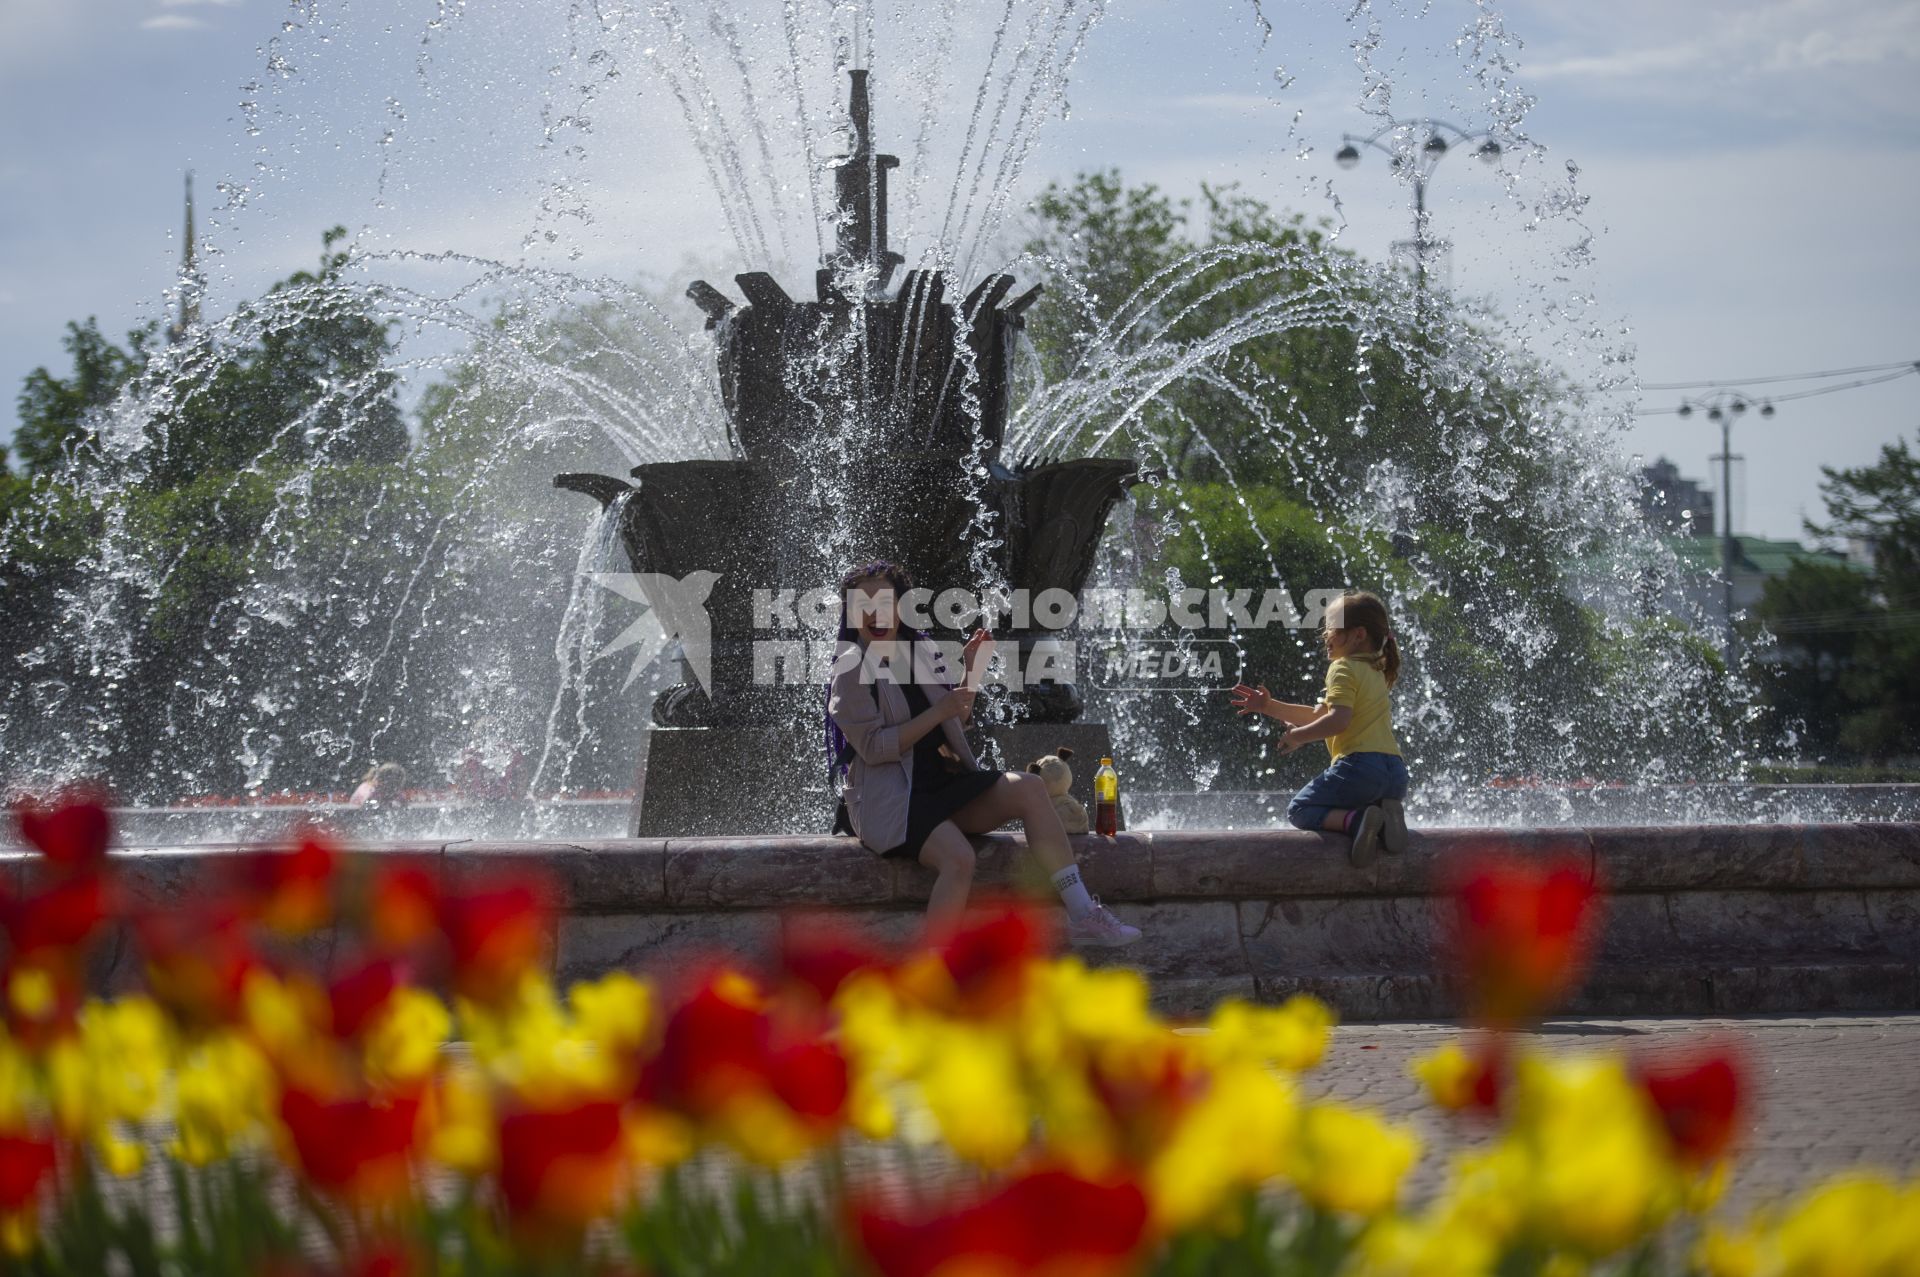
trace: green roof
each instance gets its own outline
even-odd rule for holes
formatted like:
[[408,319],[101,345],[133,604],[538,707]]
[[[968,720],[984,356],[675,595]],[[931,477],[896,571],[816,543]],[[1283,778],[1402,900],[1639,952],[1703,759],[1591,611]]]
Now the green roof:
[[[1796,563],[1807,562],[1865,570],[1838,552],[1808,547],[1795,540],[1775,539],[1737,534],[1734,539],[1740,561],[1736,569],[1757,573],[1768,578],[1785,575]],[[1701,569],[1717,568],[1721,561],[1721,537],[1715,536],[1667,537],[1667,542],[1684,562]]]

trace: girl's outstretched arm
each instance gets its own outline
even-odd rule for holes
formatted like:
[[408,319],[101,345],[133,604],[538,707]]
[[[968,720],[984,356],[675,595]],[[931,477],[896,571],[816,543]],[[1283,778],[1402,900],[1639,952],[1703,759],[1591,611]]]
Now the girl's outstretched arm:
[[1289,728],[1282,736],[1279,743],[1282,750],[1288,752],[1312,741],[1324,740],[1340,734],[1350,723],[1354,713],[1351,707],[1342,705],[1324,706],[1324,712],[1318,712],[1311,720]]
[[1319,707],[1302,705],[1274,700],[1264,685],[1256,687],[1239,683],[1230,694],[1235,712],[1242,715],[1257,713],[1294,725],[1307,723],[1319,714]]

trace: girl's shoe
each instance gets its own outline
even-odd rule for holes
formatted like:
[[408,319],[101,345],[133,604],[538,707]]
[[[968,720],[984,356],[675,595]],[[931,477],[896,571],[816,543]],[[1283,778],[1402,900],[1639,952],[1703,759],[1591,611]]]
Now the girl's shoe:
[[1350,862],[1356,867],[1364,868],[1371,864],[1377,857],[1382,834],[1385,826],[1385,818],[1380,807],[1370,806],[1364,809],[1351,831],[1352,844],[1350,854]]
[[1070,944],[1085,947],[1120,947],[1131,944],[1143,936],[1140,930],[1122,922],[1096,898],[1093,910],[1080,919],[1070,921],[1068,929]]
[[1382,841],[1385,851],[1391,854],[1399,854],[1405,851],[1408,843],[1408,836],[1403,801],[1387,799],[1380,803],[1384,818]]

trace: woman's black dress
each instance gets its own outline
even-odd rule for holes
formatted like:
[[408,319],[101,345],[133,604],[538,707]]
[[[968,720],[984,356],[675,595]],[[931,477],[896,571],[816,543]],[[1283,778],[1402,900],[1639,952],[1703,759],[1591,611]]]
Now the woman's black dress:
[[[993,787],[1001,773],[982,769],[952,771],[948,758],[939,752],[946,734],[937,726],[914,745],[907,828],[904,841],[880,854],[888,856],[917,857],[928,835],[958,810]],[[931,706],[927,696],[917,684],[909,683],[902,685],[912,716],[923,713]],[[835,812],[834,833],[854,834],[843,801]]]

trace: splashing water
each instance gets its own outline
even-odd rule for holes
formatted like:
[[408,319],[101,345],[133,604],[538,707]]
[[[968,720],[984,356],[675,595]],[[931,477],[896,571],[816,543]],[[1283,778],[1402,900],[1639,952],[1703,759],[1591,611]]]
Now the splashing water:
[[[1452,40],[1465,107],[1505,140],[1502,190],[1509,213],[1548,240],[1567,289],[1536,279],[1497,310],[1339,251],[1346,214],[1328,190],[1326,230],[1235,236],[1231,201],[1213,210],[1216,233],[1117,298],[1093,285],[1104,245],[1023,247],[1030,170],[1109,14],[1105,0],[1026,0],[889,9],[875,3],[576,3],[475,8],[448,2],[411,34],[353,5],[310,0],[266,44],[242,114],[264,157],[248,180],[224,183],[208,263],[219,292],[258,202],[339,171],[372,188],[369,217],[340,261],[161,348],[96,424],[97,441],[7,533],[6,556],[36,565],[22,598],[40,622],[0,683],[0,744],[12,788],[106,775],[128,802],[160,807],[198,796],[336,795],[373,762],[400,757],[428,790],[523,768],[534,796],[611,797],[591,815],[616,833],[653,690],[602,651],[630,618],[587,577],[619,568],[615,524],[548,486],[550,474],[735,455],[708,338],[676,291],[700,270],[636,251],[684,242],[744,269],[799,277],[831,250],[831,158],[847,150],[838,86],[848,65],[870,66],[903,152],[892,240],[963,290],[1002,270],[1048,285],[1017,374],[1009,462],[1137,455],[1152,475],[1111,521],[1095,584],[1115,588],[1371,587],[1389,596],[1408,669],[1395,709],[1426,820],[1590,817],[1565,784],[1599,777],[1627,788],[1618,818],[1703,817],[1696,798],[1662,807],[1661,782],[1734,776],[1745,759],[1742,686],[1708,658],[1674,558],[1638,527],[1628,468],[1612,449],[1632,376],[1576,281],[1592,250],[1576,168],[1542,181],[1546,150],[1526,137],[1511,34],[1489,4]],[[1217,690],[1140,694],[1090,685],[1088,718],[1112,723],[1141,819],[1271,821],[1300,768],[1245,740]],[[198,467],[231,365],[272,344],[309,342],[364,315],[387,334],[378,361],[322,368],[297,413],[220,465]],[[1363,2],[1345,20],[1361,110],[1387,117],[1397,85],[1383,65],[1389,21]],[[859,494],[829,491],[795,561],[831,563],[862,553],[842,512]],[[1314,634],[1255,636],[1228,625],[1233,651],[1313,669]],[[857,452],[859,424],[820,405],[822,457]],[[500,813],[454,803],[433,818],[442,833],[499,827]],[[1256,6],[1241,19],[1248,49],[1288,42],[1284,21]],[[486,163],[494,174],[466,209],[445,206],[451,174]],[[1286,72],[1270,77],[1297,157],[1311,153]],[[416,399],[417,438],[379,453],[401,395]],[[1503,805],[1489,777],[1544,779],[1547,798]],[[962,330],[952,393],[979,419]],[[581,826],[555,806],[509,827],[529,833]],[[473,223],[523,226],[509,260]],[[225,529],[219,555],[193,529]]]

